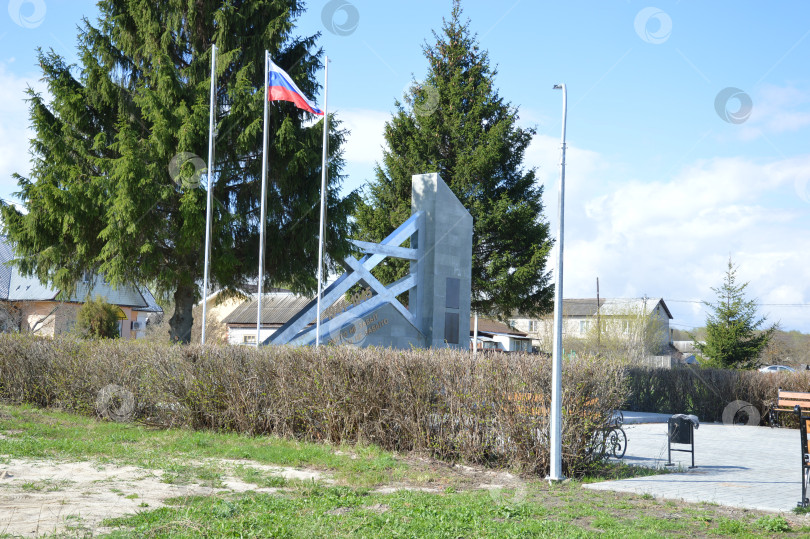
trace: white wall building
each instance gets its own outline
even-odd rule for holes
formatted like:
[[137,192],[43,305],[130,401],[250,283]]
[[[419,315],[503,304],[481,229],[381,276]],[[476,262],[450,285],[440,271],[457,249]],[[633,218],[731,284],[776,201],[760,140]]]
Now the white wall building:
[[[478,350],[495,350],[503,352],[532,352],[532,339],[528,334],[497,321],[479,317],[478,322],[478,339],[477,346]],[[474,318],[470,319],[470,330],[471,344],[474,338]]]
[[[596,297],[583,299],[563,299],[563,337],[583,339],[594,333],[598,319],[603,332],[615,335],[626,335],[628,340],[635,337],[634,333],[639,321],[643,321],[646,328],[653,328],[663,350],[667,349],[671,339],[670,320],[674,319],[663,298],[600,298],[598,306]],[[553,317],[533,318],[517,314],[510,320],[510,324],[519,330],[527,333],[532,339],[534,344],[544,351],[551,351],[553,335]]]

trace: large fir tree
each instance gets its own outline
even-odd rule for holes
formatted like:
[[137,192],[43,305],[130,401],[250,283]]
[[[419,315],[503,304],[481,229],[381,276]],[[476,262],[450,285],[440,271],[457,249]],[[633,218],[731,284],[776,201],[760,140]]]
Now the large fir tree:
[[[135,282],[148,283],[176,306],[169,330],[174,341],[188,342],[194,302],[200,299],[204,252],[206,190],[198,183],[200,159],[184,163],[192,153],[207,160],[211,44],[217,44],[217,135],[214,175],[216,180],[211,272],[214,286],[241,290],[257,274],[264,77],[264,50],[313,98],[319,89],[315,76],[321,65],[315,37],[294,37],[294,20],[304,9],[300,0],[101,0],[97,25],[85,20],[78,39],[80,66],[69,66],[56,53],[39,51],[40,66],[52,100],[29,90],[31,119],[34,132],[31,177],[17,177],[25,212],[8,205],[1,207],[5,231],[16,246],[20,269],[69,293],[86,269],[100,273],[113,285]],[[318,209],[323,121],[306,128],[310,116],[287,102],[271,103],[266,258],[266,280],[299,291],[313,291],[317,256]],[[327,252],[337,259],[348,253],[349,220],[357,198],[354,194],[341,199],[336,195],[342,164],[340,146],[346,134],[338,128],[330,133],[330,184],[328,210]]]
[[[424,83],[414,85],[405,96],[406,103],[396,102],[396,112],[385,127],[386,147],[382,163],[376,166],[376,179],[368,188],[355,216],[362,239],[380,241],[411,214],[411,175],[437,172],[474,218],[472,282],[472,309],[506,319],[513,311],[536,314],[547,310],[552,299],[545,263],[552,243],[542,212],[542,186],[537,185],[534,169],[523,169],[524,154],[535,132],[517,126],[518,111],[502,98],[492,84],[497,70],[490,66],[488,54],[479,49],[477,38],[470,30],[468,21],[462,21],[460,3],[455,0],[451,20],[445,20],[441,33],[434,32],[435,43],[422,47],[430,68]],[[378,268],[377,276],[388,283],[407,272],[407,265],[394,261]]]
[[723,367],[748,368],[754,366],[761,352],[768,344],[778,326],[774,325],[764,330],[760,330],[767,318],[758,316],[756,302],[745,298],[745,293],[748,283],[736,284],[736,268],[730,258],[722,287],[712,289],[718,297],[716,303],[703,302],[712,312],[707,316],[705,342],[695,341],[695,346],[703,354]]

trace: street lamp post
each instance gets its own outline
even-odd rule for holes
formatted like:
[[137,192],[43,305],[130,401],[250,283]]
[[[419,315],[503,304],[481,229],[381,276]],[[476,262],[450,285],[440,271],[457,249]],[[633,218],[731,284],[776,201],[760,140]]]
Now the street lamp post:
[[560,175],[558,191],[558,211],[557,260],[555,276],[554,331],[553,337],[552,392],[550,424],[550,472],[548,478],[550,482],[563,481],[562,468],[562,408],[561,404],[562,396],[562,317],[563,295],[563,254],[564,232],[564,200],[567,104],[567,90],[565,84],[558,84],[552,88],[561,89],[563,93],[563,101]]

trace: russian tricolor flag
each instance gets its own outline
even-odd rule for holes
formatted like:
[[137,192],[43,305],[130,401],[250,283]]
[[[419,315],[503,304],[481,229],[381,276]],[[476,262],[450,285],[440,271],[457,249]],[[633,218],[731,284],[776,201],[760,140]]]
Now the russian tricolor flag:
[[268,101],[287,101],[291,102],[301,109],[317,115],[324,115],[323,111],[317,108],[316,104],[305,97],[303,93],[297,86],[285,71],[280,68],[271,60],[269,60]]

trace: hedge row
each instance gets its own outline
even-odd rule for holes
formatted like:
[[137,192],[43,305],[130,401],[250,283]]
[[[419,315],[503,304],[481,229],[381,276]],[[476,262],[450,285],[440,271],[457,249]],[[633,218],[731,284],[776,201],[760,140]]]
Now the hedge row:
[[[533,473],[546,474],[549,468],[547,399],[550,394],[550,359],[535,355],[489,355],[472,358],[470,354],[445,350],[404,351],[327,346],[318,349],[285,347],[181,346],[125,341],[88,342],[61,338],[52,340],[23,335],[0,335],[0,398],[9,403],[24,403],[139,421],[164,427],[178,426],[240,432],[254,435],[271,434],[313,441],[374,443],[388,450],[425,451],[441,458],[519,467]],[[623,367],[583,357],[567,362],[563,378],[563,469],[568,476],[579,476],[601,458],[591,442],[608,416],[627,397]]]
[[[810,392],[810,371],[791,373],[761,373],[757,371],[746,371],[696,368],[664,369],[638,368],[629,369],[627,376],[629,397],[625,405],[627,409],[637,411],[667,413],[687,413],[696,415],[704,422],[722,422],[724,410],[728,420],[734,409],[743,409],[739,401],[750,404],[755,408],[761,419],[760,424],[767,424],[770,405],[776,400],[778,388],[794,391]],[[750,407],[745,407],[745,412],[755,415]]]

